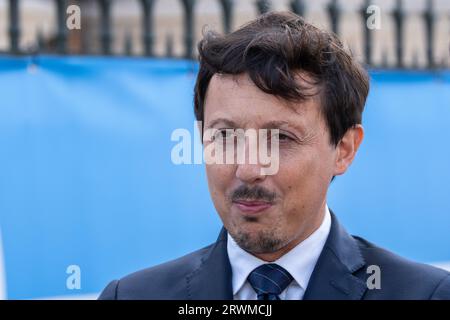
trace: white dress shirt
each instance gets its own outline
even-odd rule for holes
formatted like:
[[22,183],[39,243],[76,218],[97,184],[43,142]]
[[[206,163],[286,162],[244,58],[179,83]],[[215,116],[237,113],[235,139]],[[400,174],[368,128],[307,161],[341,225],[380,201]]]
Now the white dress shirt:
[[[307,238],[281,257],[272,263],[276,263],[288,271],[292,275],[293,280],[283,292],[279,296],[281,300],[300,300],[302,299],[315,266],[326,241],[331,227],[331,216],[328,208],[326,205],[324,218],[320,227],[316,230]],[[256,257],[241,248],[228,233],[227,242],[227,250],[232,270],[232,278],[233,298],[236,300],[256,300],[257,296],[256,292],[247,280],[248,275],[257,267],[267,262]]]

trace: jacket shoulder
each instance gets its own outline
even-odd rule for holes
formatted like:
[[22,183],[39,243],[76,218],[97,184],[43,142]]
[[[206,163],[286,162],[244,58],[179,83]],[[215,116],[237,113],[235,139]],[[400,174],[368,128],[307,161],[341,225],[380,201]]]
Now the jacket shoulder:
[[[381,288],[368,290],[366,294],[367,299],[373,298],[380,299],[450,299],[450,274],[448,271],[426,264],[414,262],[399,256],[364,239],[357,236],[353,236],[359,247],[367,266],[373,265],[379,267]],[[364,268],[366,278],[371,275]]]
[[187,299],[187,276],[200,267],[205,256],[213,244],[200,249],[179,258],[148,268],[134,272],[118,280],[111,281],[99,296],[99,300],[146,300],[144,299],[158,300],[162,299],[169,300]]

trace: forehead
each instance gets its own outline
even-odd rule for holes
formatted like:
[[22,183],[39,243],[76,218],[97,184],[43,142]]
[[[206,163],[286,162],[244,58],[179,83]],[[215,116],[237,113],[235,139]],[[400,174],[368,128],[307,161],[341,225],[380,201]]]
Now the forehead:
[[211,79],[207,90],[205,102],[204,119],[206,126],[217,119],[228,119],[233,122],[242,126],[251,125],[257,126],[260,123],[265,123],[272,121],[286,122],[303,126],[312,125],[319,120],[320,110],[319,100],[318,95],[304,101],[298,102],[290,102],[270,94],[265,93],[256,86],[247,74],[231,75],[215,74]]

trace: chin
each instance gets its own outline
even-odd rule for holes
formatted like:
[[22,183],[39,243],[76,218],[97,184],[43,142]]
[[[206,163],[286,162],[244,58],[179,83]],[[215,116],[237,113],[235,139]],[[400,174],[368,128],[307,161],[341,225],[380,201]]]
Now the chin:
[[229,230],[230,234],[239,246],[243,249],[252,253],[269,253],[274,252],[284,247],[286,243],[286,239],[273,228],[268,226],[256,223],[250,224],[246,222],[243,226],[242,224],[237,228],[233,228],[233,230]]

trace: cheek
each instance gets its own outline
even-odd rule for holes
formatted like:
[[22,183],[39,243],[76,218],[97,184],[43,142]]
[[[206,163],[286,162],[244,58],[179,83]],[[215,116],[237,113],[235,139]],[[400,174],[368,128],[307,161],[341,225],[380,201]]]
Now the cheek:
[[279,172],[276,176],[277,184],[283,192],[286,201],[285,206],[292,207],[302,208],[310,206],[310,202],[314,202],[318,200],[322,197],[328,188],[331,171],[330,160],[331,154],[323,150],[313,149],[305,150],[293,153],[281,155]]
[[318,171],[319,163],[318,158],[314,152],[305,148],[300,150],[280,152],[280,162],[279,175],[280,179],[284,180],[283,185],[293,187],[289,189],[294,188],[304,180],[314,175],[314,172]]
[[234,178],[234,173],[231,165],[206,165],[206,170],[209,190],[211,199],[216,210],[225,225],[228,226],[229,214],[231,206],[231,203],[228,201],[227,194]]
[[212,197],[214,201],[222,201],[226,198],[226,194],[227,188],[230,184],[233,179],[234,175],[234,167],[231,165],[216,165],[206,165],[206,169],[208,184],[210,191]]

